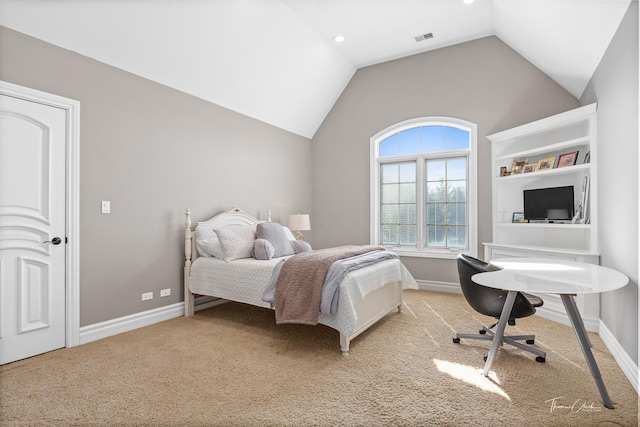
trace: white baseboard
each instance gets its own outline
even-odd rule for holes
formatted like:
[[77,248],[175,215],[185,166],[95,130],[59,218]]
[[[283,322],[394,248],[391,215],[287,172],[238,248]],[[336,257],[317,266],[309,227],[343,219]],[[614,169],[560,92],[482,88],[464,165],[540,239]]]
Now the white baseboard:
[[613,334],[602,321],[600,321],[599,328],[599,335],[606,346],[636,391],[636,393],[640,394],[638,380],[639,382],[639,367],[634,362],[628,354],[622,347]]
[[[126,332],[157,323],[184,315],[184,303],[180,302],[174,304],[102,322],[86,326],[80,328],[80,340],[79,344],[84,344],[104,338]],[[195,301],[195,307],[196,311],[222,304],[227,300],[207,298],[209,297],[197,297]]]
[[126,332],[142,327],[150,325],[184,315],[184,303],[176,303],[170,305],[102,322],[86,326],[80,328],[80,344],[85,344],[100,339]]
[[461,294],[462,292],[459,283],[455,282],[447,282],[429,281],[417,279],[416,281],[418,285],[420,290],[439,292],[450,293],[454,293]]
[[[571,322],[562,303],[545,299],[543,307],[536,308],[536,315],[570,327],[572,326]],[[600,319],[586,316],[581,313],[586,331],[599,333]]]

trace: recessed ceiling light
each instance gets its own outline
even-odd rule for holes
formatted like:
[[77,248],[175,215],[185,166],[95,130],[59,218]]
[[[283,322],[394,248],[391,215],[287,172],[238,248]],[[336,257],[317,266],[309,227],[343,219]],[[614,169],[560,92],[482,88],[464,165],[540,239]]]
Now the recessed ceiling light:
[[464,4],[470,4],[474,2],[476,0],[463,0]]
[[345,39],[343,35],[338,34],[333,37],[333,38],[335,42],[342,43]]

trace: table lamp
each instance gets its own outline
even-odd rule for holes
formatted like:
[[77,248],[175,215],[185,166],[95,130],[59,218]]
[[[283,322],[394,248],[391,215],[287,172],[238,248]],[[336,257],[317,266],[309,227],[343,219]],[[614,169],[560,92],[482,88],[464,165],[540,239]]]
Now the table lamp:
[[293,214],[289,216],[289,220],[288,225],[290,230],[295,230],[296,234],[295,235],[296,240],[303,240],[303,235],[302,231],[310,230],[310,219],[308,214]]

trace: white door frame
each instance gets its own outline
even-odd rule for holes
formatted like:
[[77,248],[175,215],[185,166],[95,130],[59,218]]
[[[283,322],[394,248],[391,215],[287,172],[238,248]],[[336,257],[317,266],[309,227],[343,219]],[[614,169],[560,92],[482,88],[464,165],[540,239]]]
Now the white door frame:
[[5,95],[62,109],[66,111],[66,135],[65,139],[66,157],[66,235],[67,239],[66,250],[66,265],[65,269],[66,283],[66,298],[65,305],[66,309],[65,346],[69,348],[80,344],[80,324],[79,309],[80,305],[79,292],[79,197],[80,163],[79,151],[80,133],[80,102],[70,99],[14,84],[0,80],[0,93]]

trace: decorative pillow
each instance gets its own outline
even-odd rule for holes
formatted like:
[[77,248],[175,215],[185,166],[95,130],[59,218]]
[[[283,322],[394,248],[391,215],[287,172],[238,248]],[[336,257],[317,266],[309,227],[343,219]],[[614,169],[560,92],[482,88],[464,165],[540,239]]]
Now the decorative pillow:
[[201,254],[205,253],[205,256],[212,256],[223,260],[225,256],[219,239],[216,236],[215,238],[207,239],[197,242],[198,252]]
[[291,243],[295,253],[296,254],[303,252],[310,251],[312,250],[312,248],[308,242],[301,240],[292,240]]
[[224,259],[224,253],[219,240],[215,232],[211,229],[199,225],[195,230],[196,247],[200,256],[209,257],[213,256],[217,258]]
[[254,257],[259,260],[269,260],[273,258],[274,252],[274,246],[266,239],[259,238],[254,241],[253,253]]
[[283,228],[287,237],[287,238],[289,241],[293,241],[296,240],[296,239],[291,231],[288,227],[284,226],[283,227]]
[[214,230],[220,241],[224,254],[224,260],[228,262],[233,260],[251,257],[255,239],[255,226],[233,225]]
[[256,228],[256,238],[268,240],[273,245],[274,251],[273,257],[279,257],[291,255],[295,253],[291,244],[291,242],[288,238],[283,226],[278,223],[273,223],[265,222],[263,223],[259,223]]

